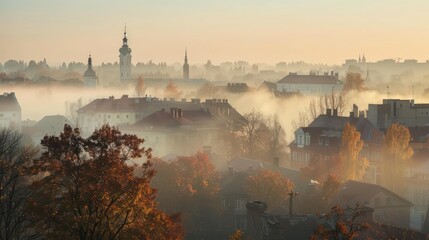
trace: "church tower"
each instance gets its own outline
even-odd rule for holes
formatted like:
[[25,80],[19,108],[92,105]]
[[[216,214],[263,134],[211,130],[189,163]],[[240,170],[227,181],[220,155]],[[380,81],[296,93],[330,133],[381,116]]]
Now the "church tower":
[[185,80],[189,80],[189,67],[187,55],[187,50],[185,50],[185,57],[184,62],[185,60],[183,67],[183,79]]
[[123,83],[129,82],[131,79],[131,50],[128,46],[128,40],[126,34],[126,29],[125,27],[124,33],[123,44],[121,48],[119,49],[120,55],[119,55],[120,75],[120,82]]
[[88,67],[86,71],[85,70],[83,78],[84,80],[84,86],[90,88],[96,88],[97,86],[97,77],[95,72],[92,67],[92,60],[91,55],[89,55],[88,62]]

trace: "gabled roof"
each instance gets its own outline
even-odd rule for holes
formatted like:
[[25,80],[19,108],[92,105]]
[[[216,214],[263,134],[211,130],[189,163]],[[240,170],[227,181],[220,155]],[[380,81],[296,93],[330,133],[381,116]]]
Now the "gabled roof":
[[343,184],[340,190],[336,196],[332,201],[332,204],[337,204],[343,207],[353,206],[357,203],[363,204],[370,202],[370,200],[380,193],[383,193],[392,197],[396,199],[400,204],[393,205],[390,207],[412,207],[413,205],[410,201],[383,187],[379,185],[350,180]]
[[360,133],[363,140],[368,140],[372,139],[372,130],[377,131],[377,129],[367,118],[359,117],[349,117],[337,116],[319,115],[313,122],[309,124],[309,128],[324,128],[327,130],[335,130],[342,131],[347,123],[353,124]]
[[64,125],[67,124],[73,127],[74,127],[74,124],[70,122],[67,118],[61,115],[52,115],[50,116],[46,116],[44,117],[32,127],[32,133],[36,134],[47,135],[45,134],[52,135],[57,135],[64,130]]
[[278,83],[291,84],[328,84],[332,85],[337,84],[343,84],[343,82],[339,80],[334,76],[328,75],[305,75],[289,74],[277,82]]
[[2,95],[0,95],[0,112],[15,111],[19,111],[20,113],[21,109],[20,106],[17,100],[14,92],[10,92],[12,93],[5,93]]
[[248,195],[246,187],[247,183],[247,179],[249,175],[248,173],[233,173],[235,174],[229,176],[225,176],[222,180],[221,184],[220,193],[223,195]]

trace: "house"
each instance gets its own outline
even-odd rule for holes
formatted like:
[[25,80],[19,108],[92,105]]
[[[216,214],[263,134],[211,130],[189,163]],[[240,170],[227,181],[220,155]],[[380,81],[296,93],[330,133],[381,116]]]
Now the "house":
[[339,92],[343,89],[344,83],[338,79],[338,73],[331,72],[331,74],[327,73],[320,75],[316,73],[311,73],[308,75],[299,75],[296,73],[291,73],[283,78],[277,82],[277,91],[280,92],[299,93],[303,95],[320,95],[329,94],[333,92]]
[[343,184],[340,190],[331,203],[331,205],[338,205],[343,208],[356,205],[356,203],[363,204],[368,204],[368,207],[374,209],[373,216],[373,220],[376,222],[406,229],[410,228],[410,221],[411,211],[413,204],[406,199],[379,185],[350,180]]
[[184,99],[177,101],[174,99],[160,99],[148,96],[144,97],[130,97],[124,94],[121,98],[117,99],[112,96],[106,99],[97,99],[86,105],[77,111],[79,125],[84,134],[89,134],[96,128],[98,128],[107,123],[114,126],[129,125],[134,124],[155,112],[164,109],[176,108],[184,110],[198,110],[203,109],[210,112],[214,117],[231,127],[238,125],[244,118],[229,104],[227,99],[207,99],[203,102],[199,99],[191,99],[191,102]]
[[310,161],[317,158],[327,160],[336,157],[340,149],[342,138],[342,131],[347,123],[355,126],[365,144],[360,157],[365,157],[369,160],[370,164],[365,175],[366,181],[374,183],[381,181],[380,165],[380,161],[382,154],[382,145],[383,135],[362,113],[358,115],[358,110],[355,105],[354,111],[350,113],[349,117],[339,116],[336,110],[327,109],[326,114],[321,114],[312,122],[306,127],[301,127],[294,132],[295,138],[293,142],[289,145],[291,153],[291,157],[289,167],[295,169],[299,169],[307,166]]
[[23,129],[23,133],[31,138],[31,142],[36,145],[40,144],[41,139],[46,135],[59,135],[64,129],[64,125],[66,124],[71,126],[74,127],[74,124],[68,120],[65,116],[61,115],[50,115],[44,117],[34,125]]
[[0,128],[9,128],[20,131],[21,129],[21,108],[19,103],[16,97],[14,92],[10,92],[12,93],[5,93],[2,95],[0,95]]
[[156,156],[163,156],[171,153],[179,155],[188,155],[203,149],[204,146],[209,146],[215,150],[221,150],[223,146],[221,139],[221,134],[223,130],[228,129],[224,122],[215,117],[211,112],[202,109],[198,110],[185,110],[178,108],[170,108],[169,112],[164,109],[153,113],[134,124],[121,126],[120,129],[125,132],[134,134],[146,140],[145,145],[153,149],[152,154]]
[[416,104],[414,100],[392,99],[383,99],[383,104],[368,104],[368,118],[374,126],[380,129],[386,129],[393,123],[399,123],[404,125],[408,127],[420,127],[429,125],[429,104],[426,103],[422,104]]
[[427,210],[429,207],[429,161],[420,161],[416,162],[409,168],[406,174],[405,178],[407,189],[407,197],[414,205],[411,211],[410,227],[417,230],[422,230],[423,223],[427,217]]

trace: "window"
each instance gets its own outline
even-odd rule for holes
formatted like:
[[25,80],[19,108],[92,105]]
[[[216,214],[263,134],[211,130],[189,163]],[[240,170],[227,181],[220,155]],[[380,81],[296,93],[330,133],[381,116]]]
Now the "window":
[[242,199],[236,199],[235,202],[235,208],[233,209],[237,210],[241,210],[245,209],[245,201]]
[[297,161],[297,152],[294,151],[292,154],[292,159],[293,161]]
[[318,143],[319,145],[323,145],[323,139],[321,138],[319,138]]
[[329,145],[329,139],[325,139],[325,145]]
[[304,156],[305,156],[304,162],[305,161],[307,164],[310,160],[310,154],[306,152]]
[[310,145],[310,135],[307,133],[305,137],[305,145]]

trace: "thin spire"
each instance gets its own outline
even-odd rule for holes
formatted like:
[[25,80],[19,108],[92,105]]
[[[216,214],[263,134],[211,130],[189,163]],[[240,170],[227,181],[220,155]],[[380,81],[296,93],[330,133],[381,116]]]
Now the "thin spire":
[[187,55],[187,48],[185,48],[185,62],[186,64],[188,60]]

